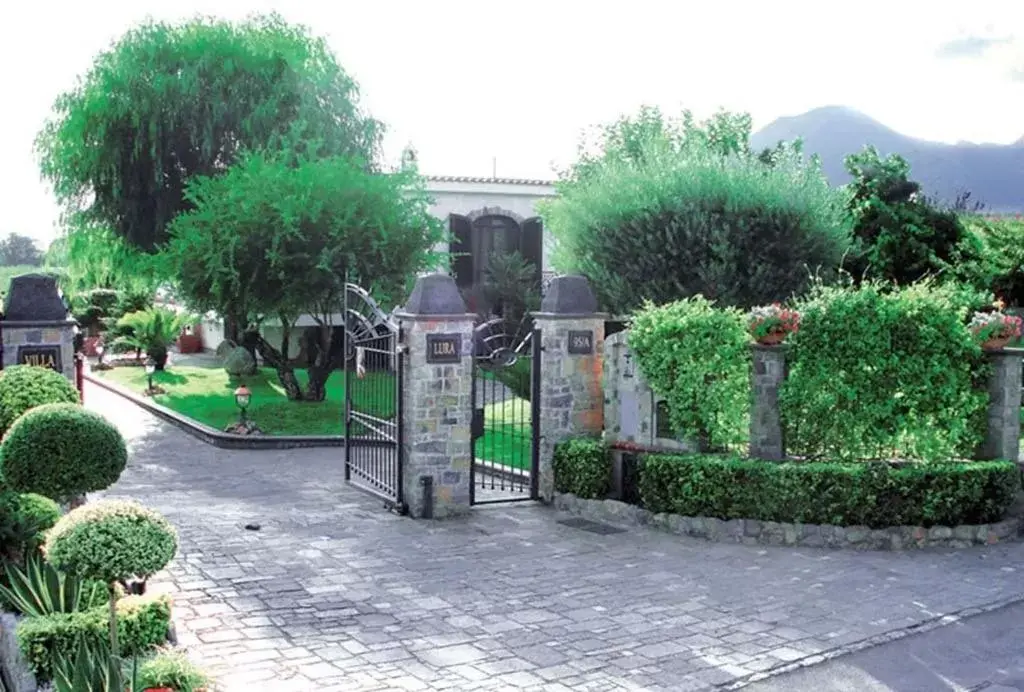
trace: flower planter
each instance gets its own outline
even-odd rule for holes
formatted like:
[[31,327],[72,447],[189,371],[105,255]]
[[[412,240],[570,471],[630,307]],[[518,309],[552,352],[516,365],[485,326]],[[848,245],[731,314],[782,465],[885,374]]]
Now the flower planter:
[[1011,340],[1011,337],[1001,337],[997,338],[989,339],[982,343],[982,349],[988,351],[1000,350],[1006,347]]
[[771,333],[757,339],[757,344],[768,346],[779,345],[784,341],[786,334],[781,332]]

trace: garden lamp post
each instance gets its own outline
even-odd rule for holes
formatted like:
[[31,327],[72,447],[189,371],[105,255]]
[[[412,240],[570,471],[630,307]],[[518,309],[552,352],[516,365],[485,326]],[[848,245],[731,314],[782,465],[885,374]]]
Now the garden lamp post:
[[153,378],[156,368],[156,363],[154,359],[150,357],[145,361],[145,370],[147,378],[148,389],[151,394],[153,390]]
[[246,412],[251,399],[251,391],[243,384],[235,390],[234,395],[236,404],[240,410],[240,422],[245,423],[246,421]]

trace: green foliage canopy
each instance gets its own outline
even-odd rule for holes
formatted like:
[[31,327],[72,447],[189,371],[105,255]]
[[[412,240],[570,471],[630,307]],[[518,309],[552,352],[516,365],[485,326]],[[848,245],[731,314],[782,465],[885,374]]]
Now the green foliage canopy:
[[770,164],[749,152],[749,117],[723,113],[699,125],[686,113],[680,122],[665,120],[656,110],[646,109],[636,118],[622,120],[603,132],[597,153],[582,153],[580,161],[557,184],[559,196],[542,204],[541,214],[557,245],[553,260],[561,271],[587,275],[606,309],[622,315],[650,300],[660,304],[701,294],[723,305],[750,306],[784,300],[808,287],[812,271],[828,272],[839,266],[850,241],[845,192],[831,188],[814,160],[806,162],[796,145],[785,145],[770,154]]
[[874,147],[868,146],[862,152],[848,156],[844,164],[852,178],[849,208],[854,221],[854,235],[859,250],[851,259],[851,270],[856,278],[867,277],[906,285],[930,276],[945,279],[970,279],[976,275],[976,266],[982,260],[980,240],[965,227],[955,210],[938,208],[921,194],[920,185],[909,179],[911,165],[896,153],[883,159]]
[[377,156],[383,125],[359,111],[357,85],[339,65],[323,38],[313,37],[304,27],[290,25],[277,15],[256,16],[240,23],[200,18],[176,24],[149,21],[129,31],[108,50],[98,56],[83,80],[56,100],[54,115],[37,138],[43,174],[68,212],[82,212],[90,222],[100,222],[130,244],[150,252],[167,239],[167,224],[187,206],[184,193],[188,181],[195,175],[216,175],[233,164],[244,149],[285,148],[316,156],[347,155],[371,164]]

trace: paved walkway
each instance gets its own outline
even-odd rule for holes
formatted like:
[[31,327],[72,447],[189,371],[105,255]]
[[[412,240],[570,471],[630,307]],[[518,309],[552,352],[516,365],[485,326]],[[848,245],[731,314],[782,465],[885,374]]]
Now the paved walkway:
[[[94,386],[86,390],[86,403],[114,419],[131,441],[132,464],[110,494],[135,498],[165,513],[181,532],[181,554],[156,586],[175,591],[178,639],[217,674],[227,688],[281,692],[316,690],[698,690],[739,682],[761,672],[914,627],[952,612],[1024,597],[1024,543],[955,552],[857,553],[715,544],[640,529],[603,536],[559,524],[557,513],[539,506],[480,508],[470,519],[437,523],[397,518],[343,482],[339,449],[237,452],[207,446]],[[259,531],[244,530],[251,521],[262,525]]]

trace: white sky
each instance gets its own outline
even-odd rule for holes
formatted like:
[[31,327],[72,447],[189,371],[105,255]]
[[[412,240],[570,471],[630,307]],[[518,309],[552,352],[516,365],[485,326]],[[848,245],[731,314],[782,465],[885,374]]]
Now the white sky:
[[[609,0],[603,3],[580,0],[138,0],[5,0],[0,28],[0,153],[0,235],[16,230],[47,242],[55,235],[58,210],[40,177],[31,145],[57,95],[88,69],[93,57],[133,24],[147,17],[172,20],[204,14],[238,19],[249,13],[275,10],[327,37],[344,67],[360,82],[366,107],[390,127],[385,150],[394,159],[408,141],[416,145],[424,173],[488,176],[495,156],[498,176],[552,178],[552,164],[571,161],[582,129],[650,103],[673,112],[685,106],[704,116],[720,107],[751,112],[758,127],[777,117],[831,104],[852,106],[902,132],[927,139],[1011,142],[1024,136],[1024,7],[1022,0],[972,0],[967,10],[952,0],[770,0]],[[1001,40],[979,57],[939,57],[939,48],[948,42],[977,37]]]

